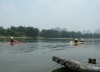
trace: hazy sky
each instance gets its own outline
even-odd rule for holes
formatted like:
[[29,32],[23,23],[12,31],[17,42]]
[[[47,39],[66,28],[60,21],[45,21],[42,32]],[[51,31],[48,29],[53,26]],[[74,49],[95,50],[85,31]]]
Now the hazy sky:
[[19,25],[26,26],[32,26],[41,29],[48,29],[58,27],[62,28],[66,28],[68,30],[79,31],[88,30],[93,31],[97,29],[100,29],[100,0],[0,0],[0,26],[2,26],[6,28],[12,26],[10,25],[17,26],[21,26]]

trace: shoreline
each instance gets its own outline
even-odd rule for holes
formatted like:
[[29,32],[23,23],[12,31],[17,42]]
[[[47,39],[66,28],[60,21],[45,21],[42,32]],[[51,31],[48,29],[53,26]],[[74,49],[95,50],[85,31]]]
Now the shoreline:
[[[27,39],[30,38],[34,38],[37,39],[35,38],[40,39],[77,39],[75,38],[48,38],[37,36],[39,37],[28,37],[24,36],[16,37],[13,36],[13,37],[18,39],[22,38],[25,39],[23,38]],[[0,36],[0,40],[2,38],[10,38],[12,36]],[[100,38],[82,38],[85,39],[92,39],[90,40],[95,39],[95,40],[98,39],[99,41]],[[79,39],[81,38],[76,38]]]

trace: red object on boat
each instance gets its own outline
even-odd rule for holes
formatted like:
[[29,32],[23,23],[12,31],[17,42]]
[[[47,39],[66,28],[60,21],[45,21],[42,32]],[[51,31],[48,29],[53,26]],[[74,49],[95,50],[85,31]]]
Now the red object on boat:
[[[13,44],[24,44],[24,42],[13,42]],[[11,44],[11,42],[2,42],[5,44]]]

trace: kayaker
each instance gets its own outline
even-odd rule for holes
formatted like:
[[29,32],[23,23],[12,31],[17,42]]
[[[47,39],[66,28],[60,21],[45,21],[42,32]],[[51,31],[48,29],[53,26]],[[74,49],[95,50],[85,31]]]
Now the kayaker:
[[13,38],[15,37],[10,37],[10,41],[12,46],[14,43],[14,42],[18,42]]
[[74,42],[77,43],[78,43],[78,39],[75,39]]

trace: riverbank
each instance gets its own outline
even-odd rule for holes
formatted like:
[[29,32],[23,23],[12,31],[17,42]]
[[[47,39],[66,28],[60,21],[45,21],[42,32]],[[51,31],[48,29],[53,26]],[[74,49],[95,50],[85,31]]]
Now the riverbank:
[[[25,39],[32,38],[44,39],[44,37],[38,37],[40,36],[36,37],[28,37],[24,36],[16,37],[13,36],[13,37],[18,39],[19,38],[20,39],[21,38]],[[0,38],[10,38],[12,36],[0,36]]]
[[[39,37],[28,37],[24,36],[16,37],[13,36],[13,37],[19,39],[17,38],[21,39],[20,38],[26,39],[30,38],[39,39],[77,39],[75,38],[48,38],[37,36]],[[96,40],[100,40],[100,38],[82,38],[86,40],[87,39]],[[10,38],[12,36],[0,36],[0,38]],[[76,38],[79,39],[81,38]]]
[[[12,36],[0,36],[0,38],[10,38]],[[27,37],[24,36],[20,37],[13,37],[16,38],[30,38],[32,37]]]

